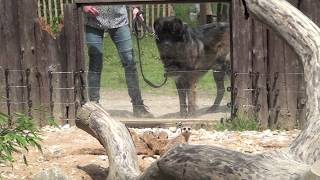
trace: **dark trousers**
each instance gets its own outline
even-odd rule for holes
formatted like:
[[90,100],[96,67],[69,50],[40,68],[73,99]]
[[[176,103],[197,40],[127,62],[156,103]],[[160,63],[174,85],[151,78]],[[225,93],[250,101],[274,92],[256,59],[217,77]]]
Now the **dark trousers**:
[[[123,66],[125,71],[125,75],[128,91],[129,96],[131,97],[131,101],[133,105],[142,105],[143,103],[140,90],[136,65],[134,60],[134,56],[131,37],[130,31],[128,25],[108,30],[109,35],[115,44],[117,49]],[[103,65],[103,44],[104,30],[97,29],[92,27],[86,26],[86,39],[88,48],[89,60],[89,72],[88,76],[89,94],[89,100],[99,102],[100,96],[100,87],[101,73]]]

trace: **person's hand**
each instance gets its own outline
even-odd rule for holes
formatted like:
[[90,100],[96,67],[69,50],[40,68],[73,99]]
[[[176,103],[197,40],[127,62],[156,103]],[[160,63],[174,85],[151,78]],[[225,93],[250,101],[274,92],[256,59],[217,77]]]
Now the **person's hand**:
[[[133,19],[135,19],[137,15],[140,11],[140,9],[136,7],[133,9]],[[139,17],[143,22],[144,20],[142,13],[141,15],[140,13]]]
[[91,6],[84,6],[83,9],[84,12],[93,16],[98,16],[99,14],[99,13],[95,7]]

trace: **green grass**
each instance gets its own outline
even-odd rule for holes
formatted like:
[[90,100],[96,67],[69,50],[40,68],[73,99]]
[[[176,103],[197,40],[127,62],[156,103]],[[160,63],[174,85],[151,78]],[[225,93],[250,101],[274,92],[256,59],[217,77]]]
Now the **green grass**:
[[214,129],[218,131],[222,131],[226,130],[233,131],[257,131],[258,129],[258,124],[256,119],[250,118],[243,114],[238,114],[234,119],[228,122],[219,123],[215,125],[214,124]]
[[[126,89],[126,86],[124,74],[124,70],[120,61],[119,56],[116,50],[115,46],[109,36],[110,35],[106,35],[104,42],[104,65],[102,75],[101,86],[104,88],[116,90],[122,90]],[[159,84],[163,81],[164,77],[164,71],[163,66],[160,60],[158,51],[153,38],[148,36],[140,41],[141,49],[143,70],[145,75],[147,79],[154,83]],[[173,80],[169,78],[165,86],[159,89],[155,89],[149,86],[143,81],[139,67],[138,60],[138,52],[137,47],[136,40],[134,36],[132,36],[136,61],[140,79],[140,86],[144,92],[149,92],[158,93],[164,94],[164,92],[171,94],[176,93],[175,86]],[[212,71],[203,76],[197,86],[197,89],[201,91],[206,91],[215,92],[216,87],[212,76]],[[225,80],[228,82],[230,80]]]
[[[101,86],[104,88],[116,90],[125,90],[126,88],[124,73],[118,54],[114,44],[107,33],[104,43],[104,65],[102,75]],[[164,79],[164,74],[163,66],[160,60],[158,51],[153,37],[147,36],[141,40],[142,62],[144,73],[148,80],[156,84],[160,84]],[[169,78],[165,86],[159,89],[155,89],[147,85],[143,80],[140,71],[138,61],[138,54],[137,45],[136,41],[135,36],[132,36],[136,61],[140,79],[140,84],[142,91],[147,92],[159,93],[163,94],[165,93],[174,94],[176,93],[175,86],[173,80]],[[174,4],[175,15],[180,18],[185,22],[192,26],[198,25],[198,23],[190,20],[189,17],[189,12],[195,12],[194,6],[191,4]],[[216,94],[216,88],[212,75],[212,71],[204,75],[201,79],[197,86],[197,91],[204,91],[213,92],[213,94]],[[215,7],[217,3],[212,3],[212,6]],[[225,80],[228,82],[224,84],[230,84],[229,80]]]

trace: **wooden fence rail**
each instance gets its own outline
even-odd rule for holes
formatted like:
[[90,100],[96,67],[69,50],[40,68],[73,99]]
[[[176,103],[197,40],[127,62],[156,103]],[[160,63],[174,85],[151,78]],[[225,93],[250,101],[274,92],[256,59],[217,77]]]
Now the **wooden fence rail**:
[[[52,26],[58,24],[56,23],[60,23],[63,18],[64,14],[63,7],[66,4],[74,3],[74,0],[37,0],[38,16],[39,17],[43,18],[43,20]],[[155,19],[159,17],[168,16],[172,15],[172,6],[169,4],[158,4],[156,5],[143,5],[143,9],[145,18],[146,19],[146,23],[151,27]],[[131,23],[132,17],[132,9],[130,9],[129,14],[129,20]]]

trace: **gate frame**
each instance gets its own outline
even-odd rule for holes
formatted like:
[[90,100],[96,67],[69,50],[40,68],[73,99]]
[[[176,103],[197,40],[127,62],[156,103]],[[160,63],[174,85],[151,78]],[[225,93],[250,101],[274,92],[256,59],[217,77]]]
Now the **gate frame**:
[[[84,14],[82,10],[82,6],[87,5],[129,5],[154,4],[161,4],[174,3],[178,4],[193,3],[207,3],[222,2],[229,3],[229,13],[230,35],[230,48],[231,68],[233,71],[233,55],[232,20],[233,16],[232,13],[233,5],[232,0],[188,0],[184,1],[180,0],[77,0],[72,4],[65,5],[65,24],[66,30],[73,30],[73,32],[70,31],[66,33],[66,41],[69,41],[67,51],[68,61],[70,64],[70,68],[76,72],[80,72],[85,69],[84,48]],[[75,98],[75,102],[83,102],[87,100],[82,98],[80,93],[85,93],[83,88],[80,92],[74,92],[77,94]],[[233,118],[235,114],[231,112],[235,112],[233,106],[235,98],[233,97],[233,93],[231,93],[231,100],[230,105],[231,118]],[[227,89],[232,91],[234,84],[234,78],[231,78],[231,87]],[[81,88],[75,88],[80,89],[84,86],[77,81],[77,86]],[[74,112],[76,116],[77,110],[77,106]],[[77,103],[80,105],[81,103]],[[76,57],[76,59],[73,58]]]

